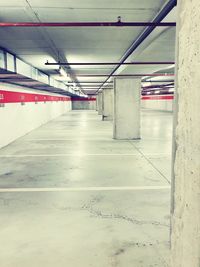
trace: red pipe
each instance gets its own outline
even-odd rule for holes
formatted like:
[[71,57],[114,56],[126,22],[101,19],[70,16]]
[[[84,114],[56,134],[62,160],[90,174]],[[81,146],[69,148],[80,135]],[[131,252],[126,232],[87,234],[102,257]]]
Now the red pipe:
[[120,22],[0,22],[0,27],[142,27],[149,26],[158,27],[156,26],[163,27],[175,27],[177,23],[171,22],[157,22],[159,23],[151,22],[124,22],[118,21]]
[[176,63],[174,62],[124,62],[122,63],[118,62],[114,63],[109,62],[93,63],[64,63],[60,62],[56,63],[49,63],[48,61],[44,64],[47,65],[61,65],[59,66],[64,65],[69,66],[76,65],[74,66],[79,65],[81,66],[84,65],[88,66],[93,65],[91,66],[96,65],[171,65]]

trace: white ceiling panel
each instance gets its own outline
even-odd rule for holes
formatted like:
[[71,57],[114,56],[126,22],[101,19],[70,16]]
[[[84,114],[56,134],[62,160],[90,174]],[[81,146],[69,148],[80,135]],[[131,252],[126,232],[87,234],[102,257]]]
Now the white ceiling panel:
[[100,8],[107,9],[109,8],[114,9],[128,9],[132,8],[133,9],[137,9],[141,10],[146,9],[156,10],[166,2],[166,0],[122,0],[83,0],[52,0],[29,0],[30,4],[34,7],[49,7],[53,8],[57,7],[68,8],[74,9],[72,8],[93,9]]
[[38,15],[40,19],[45,22],[54,21],[54,22],[73,21],[73,22],[78,21],[86,22],[91,21],[97,22],[100,21],[110,21],[114,22],[117,21],[118,16],[121,16],[122,21],[149,21],[153,18],[152,17],[156,12],[155,10],[143,9],[145,10],[131,9],[106,9],[101,12],[99,9],[67,9],[60,7],[62,8],[34,8],[34,10]]

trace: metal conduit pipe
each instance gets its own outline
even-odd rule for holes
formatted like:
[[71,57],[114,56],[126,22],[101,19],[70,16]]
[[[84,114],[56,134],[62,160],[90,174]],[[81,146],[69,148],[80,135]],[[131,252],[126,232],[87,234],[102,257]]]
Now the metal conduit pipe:
[[151,80],[149,81],[142,81],[142,83],[159,83],[170,82],[174,82],[174,80],[157,80],[155,81]]
[[[111,76],[109,74],[109,77],[141,77],[147,76],[154,77],[167,77],[176,76],[172,73],[166,73],[168,74],[162,73],[155,73],[151,74],[128,74],[116,75],[112,74]],[[81,77],[108,77],[108,75],[104,74],[100,75],[102,74],[79,74],[76,76]],[[103,87],[103,86],[104,85],[100,86]]]
[[165,87],[155,88],[157,87],[153,88],[144,90],[142,90],[142,92],[146,92],[158,90],[163,90],[174,89],[174,87],[172,86],[170,87]]
[[156,88],[162,88],[164,86],[165,87],[174,85],[174,83],[170,83],[166,84],[154,85],[148,86],[144,86],[141,88],[145,89]]
[[124,22],[118,21],[120,22],[0,22],[0,27],[144,27],[148,26],[155,27],[175,27],[177,23],[171,22],[166,22],[162,23],[158,22]]
[[[127,59],[140,45],[152,32],[155,28],[155,26],[148,26],[144,31],[132,44],[127,50],[120,60],[120,63],[122,63],[126,61]],[[170,12],[177,4],[177,0],[169,0],[162,10],[159,13],[154,19],[152,22],[155,23],[160,23]],[[102,85],[108,81],[110,77],[114,74],[121,65],[119,63],[119,65],[115,67],[111,73]],[[102,88],[100,87],[98,90],[99,90]]]
[[122,63],[118,62],[112,63],[114,62],[107,62],[91,63],[65,63],[61,62],[55,63],[51,63],[47,61],[45,64],[46,65],[56,65],[63,66],[61,65],[68,66],[85,66],[106,65],[137,65],[172,65],[176,63],[174,62],[124,62]]
[[[159,83],[164,82],[162,83],[167,82],[171,82],[171,83],[175,81],[173,80],[157,80],[155,81],[142,81],[142,83]],[[90,85],[95,84],[93,85],[97,84],[101,84],[103,82],[101,81],[86,81],[84,82],[78,82],[81,84],[92,84]],[[75,83],[73,82],[68,82],[67,85],[71,85]],[[114,83],[112,82],[114,81],[110,81],[106,83],[111,84]]]

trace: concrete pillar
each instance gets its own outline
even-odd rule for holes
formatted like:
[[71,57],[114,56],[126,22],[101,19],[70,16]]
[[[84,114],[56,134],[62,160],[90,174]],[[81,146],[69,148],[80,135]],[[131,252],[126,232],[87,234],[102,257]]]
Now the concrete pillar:
[[96,111],[98,111],[98,95],[96,95]]
[[140,139],[140,109],[141,87],[141,79],[127,78],[116,78],[114,81],[114,130],[113,137],[116,139]]
[[171,231],[172,235],[171,244],[172,267],[200,267],[200,0],[183,1],[179,0],[178,5],[177,46],[177,56],[176,54],[177,66],[176,95],[175,103],[174,132],[174,161],[172,183],[172,227]]
[[98,93],[98,114],[101,115],[102,115],[102,91]]
[[106,89],[106,87],[103,91],[103,103],[102,108],[103,106],[102,115],[102,119],[105,120],[109,121],[113,120],[113,102],[114,94],[113,89]]

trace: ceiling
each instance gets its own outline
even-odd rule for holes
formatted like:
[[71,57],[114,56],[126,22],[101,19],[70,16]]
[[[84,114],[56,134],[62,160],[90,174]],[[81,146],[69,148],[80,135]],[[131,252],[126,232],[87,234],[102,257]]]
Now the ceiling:
[[[0,28],[0,46],[15,54],[28,63],[51,75],[58,74],[58,66],[45,66],[45,61],[54,62],[59,60],[63,62],[119,62],[123,55],[137,37],[144,31],[145,27],[126,27],[116,28],[112,27],[86,28],[82,27],[78,28],[25,28]],[[152,21],[161,8],[169,1],[165,0],[72,0],[0,0],[0,22],[7,22],[98,22],[102,21],[113,22],[117,21],[117,17],[121,15],[122,21],[140,21],[145,22]],[[157,28],[128,59],[128,61],[174,61],[175,41],[175,28]],[[75,74],[79,82],[88,81],[105,81],[106,77],[78,77],[82,74],[110,74],[115,66],[73,66],[70,71]],[[151,73],[169,66],[153,65],[155,66],[132,66],[120,67],[117,74]],[[176,10],[174,9],[164,20],[174,22],[176,17]]]

